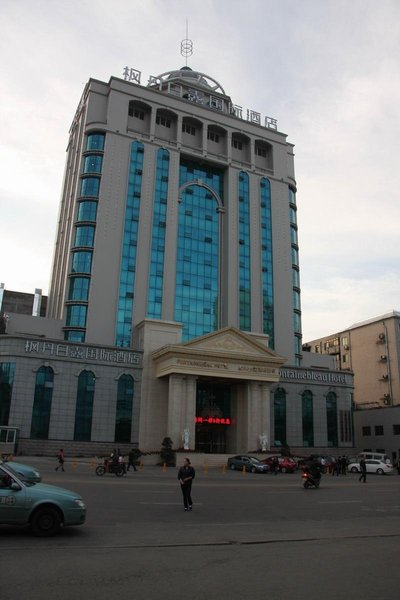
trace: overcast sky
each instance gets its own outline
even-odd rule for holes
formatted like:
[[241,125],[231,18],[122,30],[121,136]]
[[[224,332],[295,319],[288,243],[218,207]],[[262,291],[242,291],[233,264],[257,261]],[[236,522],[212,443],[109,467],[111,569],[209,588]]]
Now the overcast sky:
[[303,341],[342,330],[353,323],[400,307],[400,200],[399,134],[400,94],[400,0],[124,0],[1,0],[0,7],[0,196],[1,218],[0,241],[0,279],[8,290],[31,292],[40,287],[46,295],[48,290],[69,128],[85,84],[90,77],[106,81],[112,76],[122,77],[125,65],[142,71],[142,84],[150,77],[182,66],[185,62],[180,53],[180,41],[186,37],[186,17],[195,52],[187,64],[217,79],[236,104],[278,119],[278,127],[295,147],[302,300]]

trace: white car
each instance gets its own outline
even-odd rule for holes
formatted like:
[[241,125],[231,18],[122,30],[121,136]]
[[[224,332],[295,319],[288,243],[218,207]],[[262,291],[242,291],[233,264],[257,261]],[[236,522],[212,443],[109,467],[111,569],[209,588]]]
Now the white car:
[[[373,473],[381,475],[390,473],[393,471],[393,467],[391,463],[387,463],[379,460],[368,459],[364,462],[366,462],[366,469],[367,473]],[[348,465],[348,471],[355,473],[360,473],[361,471],[359,462],[353,462]]]

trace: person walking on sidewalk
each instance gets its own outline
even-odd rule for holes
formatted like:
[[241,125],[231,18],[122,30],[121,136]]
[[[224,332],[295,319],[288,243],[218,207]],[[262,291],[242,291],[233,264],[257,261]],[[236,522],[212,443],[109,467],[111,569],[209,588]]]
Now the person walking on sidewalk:
[[131,449],[128,455],[128,463],[127,470],[128,472],[131,466],[132,466],[134,471],[137,471],[136,467],[136,463],[137,451],[134,450],[136,449]]
[[60,449],[57,455],[57,459],[59,463],[55,469],[57,472],[60,467],[63,472],[64,472],[64,465],[65,459],[64,450],[62,449]]
[[364,456],[360,461],[360,468],[361,474],[359,478],[360,483],[362,480],[365,484],[366,480],[366,473],[367,475],[366,462]]
[[193,506],[191,495],[191,489],[193,480],[195,477],[195,471],[191,464],[189,459],[185,457],[183,466],[179,468],[178,475],[178,479],[180,483],[183,497],[184,509],[185,511],[192,510]]

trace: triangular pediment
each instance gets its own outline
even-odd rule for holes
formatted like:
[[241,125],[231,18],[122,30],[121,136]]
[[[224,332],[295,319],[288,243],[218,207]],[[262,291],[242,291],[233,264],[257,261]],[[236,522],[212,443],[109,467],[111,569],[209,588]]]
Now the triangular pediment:
[[233,327],[228,327],[195,339],[185,343],[183,347],[190,349],[199,351],[203,350],[207,352],[213,351],[227,353],[231,353],[256,357],[261,358],[279,356],[273,351],[247,334]]
[[261,342],[250,335],[232,327],[228,327],[181,344],[163,346],[152,354],[156,367],[156,377],[162,377],[173,373],[178,374],[222,378],[271,382],[279,381],[279,369],[287,360],[268,348]]

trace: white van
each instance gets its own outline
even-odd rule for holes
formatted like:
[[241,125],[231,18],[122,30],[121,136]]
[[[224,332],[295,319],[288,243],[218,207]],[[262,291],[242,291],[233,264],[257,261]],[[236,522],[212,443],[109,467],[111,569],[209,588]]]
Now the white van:
[[368,451],[370,452],[363,452],[359,453],[357,458],[358,462],[362,458],[366,459],[367,460],[379,460],[389,465],[391,465],[391,460],[389,456],[387,454],[383,453]]

